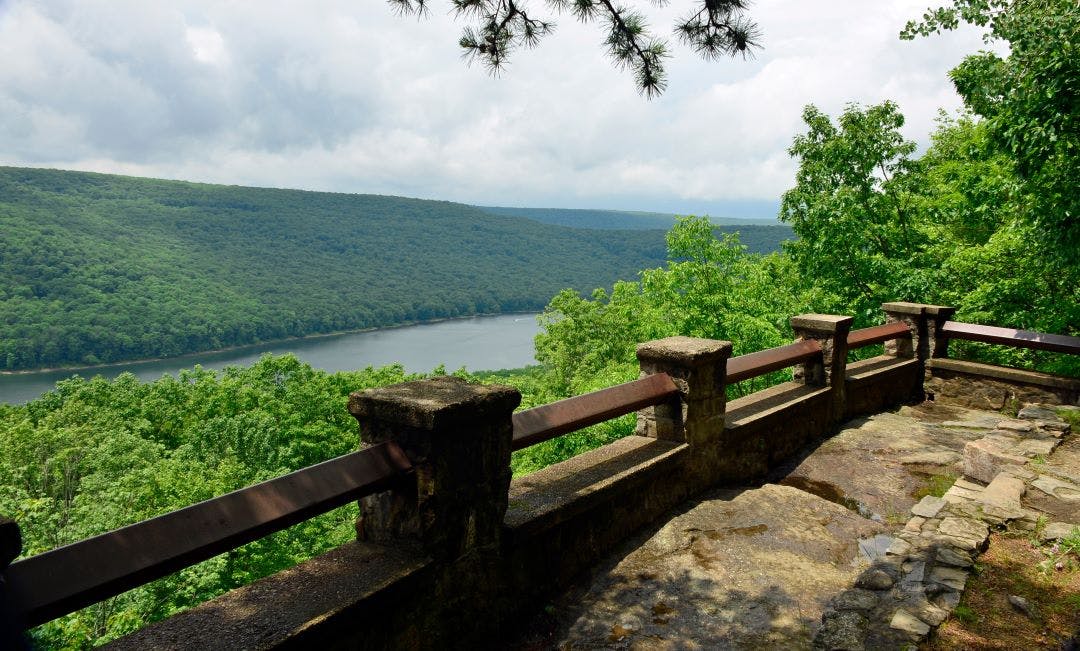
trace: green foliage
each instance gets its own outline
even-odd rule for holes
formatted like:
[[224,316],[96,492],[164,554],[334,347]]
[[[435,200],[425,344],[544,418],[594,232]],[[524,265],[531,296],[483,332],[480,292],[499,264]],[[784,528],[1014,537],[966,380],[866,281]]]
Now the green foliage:
[[[942,117],[929,149],[921,158],[911,159],[913,146],[898,133],[903,121],[896,106],[888,102],[870,107],[848,106],[836,125],[812,106],[804,112],[808,133],[797,136],[790,152],[801,160],[795,188],[784,194],[781,218],[792,223],[799,239],[784,246],[805,279],[842,299],[829,310],[856,315],[857,325],[880,317],[879,304],[884,301],[904,300],[957,306],[959,320],[1047,332],[1074,334],[1080,326],[1080,265],[1074,264],[1041,234],[1039,224],[1027,217],[1038,200],[1030,194],[1031,187],[1017,174],[1015,160],[992,144],[990,126],[969,116]],[[1076,357],[956,342],[956,352],[962,356],[1068,374],[1080,374],[1080,361]]]
[[789,343],[791,336],[787,318],[823,301],[818,293],[801,287],[794,267],[783,255],[763,256],[747,253],[736,236],[724,234],[717,238],[707,218],[680,218],[668,236],[668,262],[665,267],[643,271],[639,282],[617,282],[610,293],[598,288],[588,300],[566,290],[557,295],[539,318],[544,329],[536,338],[536,358],[549,370],[552,386],[562,395],[573,395],[635,378],[638,372],[634,346],[641,342],[677,334],[733,341],[736,355]]
[[836,123],[812,105],[802,114],[809,131],[796,136],[789,153],[800,160],[795,187],[783,195],[780,219],[791,224],[799,239],[786,243],[785,249],[805,275],[821,284],[843,301],[842,312],[865,318],[878,313],[882,302],[890,300],[922,300],[929,288],[926,260],[919,255],[927,239],[914,225],[909,178],[915,144],[904,139],[899,130],[905,122],[895,103],[887,102],[864,109],[850,104]]
[[1004,58],[988,51],[968,56],[950,75],[969,109],[984,119],[993,145],[1014,161],[1017,174],[1032,200],[1026,219],[1037,227],[1034,233],[1055,247],[1049,250],[1076,264],[1080,262],[1080,192],[1076,183],[1080,175],[1080,11],[1075,0],[953,0],[952,5],[928,12],[920,23],[909,22],[900,37],[910,38],[956,28],[962,21],[990,29],[985,39],[1007,43],[1010,53]]
[[[314,369],[290,356],[266,356],[251,367],[212,372],[196,368],[146,384],[127,373],[114,380],[73,378],[59,383],[55,390],[26,405],[0,410],[0,512],[17,520],[23,533],[25,555],[35,554],[173,510],[346,453],[357,447],[356,421],[345,410],[349,391],[410,379],[399,365],[331,375]],[[343,543],[354,536],[355,505],[339,509],[33,630],[34,641],[44,648],[82,648],[101,643]]]
[[[509,216],[522,217],[545,223],[582,228],[605,230],[669,230],[675,223],[676,215],[660,213],[605,210],[521,208],[499,207],[481,207],[483,211]],[[763,219],[744,219],[708,217],[718,232],[733,234],[737,233],[741,242],[752,253],[772,253],[780,250],[782,242],[793,238],[793,232],[790,226]]]
[[489,214],[465,205],[388,197],[218,186],[39,169],[0,168],[0,351],[0,369],[20,369],[162,357],[304,335],[482,313],[539,310],[555,292],[568,286],[583,290],[633,276],[640,268],[664,260],[660,233],[607,231],[600,234]]
[[916,490],[911,497],[918,500],[926,496],[943,497],[946,492],[952,487],[958,477],[957,473],[947,472],[946,473],[929,475],[926,479],[925,485]]

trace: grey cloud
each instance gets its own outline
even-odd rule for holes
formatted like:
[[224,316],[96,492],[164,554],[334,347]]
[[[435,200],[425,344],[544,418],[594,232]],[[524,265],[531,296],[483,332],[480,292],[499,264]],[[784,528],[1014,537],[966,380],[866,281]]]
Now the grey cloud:
[[[846,102],[896,99],[909,118],[908,134],[925,142],[938,106],[958,106],[944,73],[981,44],[971,31],[904,44],[895,37],[905,19],[922,14],[926,0],[882,1],[871,13],[860,0],[816,4],[790,0],[756,4],[753,10],[764,31],[766,49],[753,61],[702,62],[683,49],[672,62],[670,91],[652,103],[638,97],[629,78],[603,58],[600,32],[563,16],[557,33],[535,51],[521,51],[498,80],[462,64],[455,45],[459,26],[436,10],[428,21],[401,19],[382,3],[354,1],[223,3],[204,0],[169,3],[90,1],[16,2],[0,4],[0,163],[44,165],[216,182],[409,195],[486,204],[620,207],[688,212],[732,199],[773,201],[791,184],[794,165],[785,155],[807,101],[835,114]],[[664,28],[682,7],[660,10],[653,23]]]

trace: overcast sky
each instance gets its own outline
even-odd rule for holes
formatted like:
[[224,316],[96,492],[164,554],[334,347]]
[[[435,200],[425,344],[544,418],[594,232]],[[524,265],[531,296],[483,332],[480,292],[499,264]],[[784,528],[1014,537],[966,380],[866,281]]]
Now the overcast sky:
[[[651,101],[639,96],[628,73],[616,69],[602,53],[599,28],[557,17],[558,30],[537,49],[518,51],[500,78],[461,61],[457,40],[462,25],[448,15],[449,1],[435,0],[428,19],[401,18],[382,0],[241,1],[0,0],[0,164],[64,168],[221,183],[399,195],[490,205],[615,208],[729,216],[734,201],[774,203],[793,183],[795,165],[785,151],[801,127],[801,107],[812,102],[834,116],[849,102],[897,101],[907,118],[906,135],[925,145],[939,108],[954,110],[961,105],[945,74],[965,56],[985,46],[972,29],[903,43],[896,37],[906,20],[922,15],[929,0],[758,0],[750,13],[762,29],[764,47],[753,60],[704,61],[674,41],[667,93]],[[667,34],[688,3],[676,0],[665,10],[654,10],[644,1],[656,31]],[[545,4],[533,0],[529,4],[537,13]]]

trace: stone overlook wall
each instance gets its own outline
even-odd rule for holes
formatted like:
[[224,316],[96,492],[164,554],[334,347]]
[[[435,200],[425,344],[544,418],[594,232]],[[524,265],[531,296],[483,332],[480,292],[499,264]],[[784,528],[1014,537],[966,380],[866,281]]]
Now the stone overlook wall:
[[114,642],[115,649],[193,648],[488,648],[513,631],[523,618],[626,536],[713,485],[748,485],[855,414],[877,412],[900,403],[922,400],[927,390],[940,400],[968,395],[972,381],[995,387],[979,394],[993,400],[1037,387],[1058,402],[1078,400],[1080,381],[1033,379],[1034,375],[996,375],[946,358],[945,342],[937,336],[951,309],[907,303],[884,304],[888,322],[908,325],[908,336],[887,341],[885,355],[848,364],[849,316],[805,315],[791,319],[797,339],[817,341],[822,353],[796,365],[792,381],[728,402],[726,382],[731,343],[678,336],[638,346],[642,376],[666,372],[680,390],[677,399],[639,411],[636,434],[511,482],[509,467],[513,411],[521,400],[515,388],[471,385],[457,378],[444,377],[354,393],[348,407],[359,423],[362,446],[395,440],[414,462],[414,479],[401,488],[362,499],[357,541]]

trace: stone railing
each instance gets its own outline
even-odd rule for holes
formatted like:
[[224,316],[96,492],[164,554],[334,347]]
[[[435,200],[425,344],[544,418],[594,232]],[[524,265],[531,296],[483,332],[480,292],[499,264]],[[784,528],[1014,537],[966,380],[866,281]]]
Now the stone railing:
[[[348,500],[359,498],[358,540],[113,642],[113,649],[264,647],[483,648],[517,630],[514,624],[631,533],[697,493],[714,486],[750,484],[812,442],[830,434],[845,418],[924,398],[924,389],[948,399],[966,382],[1006,383],[1010,387],[1046,386],[1049,377],[947,360],[947,339],[965,335],[963,325],[949,322],[949,308],[906,303],[885,303],[886,325],[850,332],[851,317],[807,314],[791,318],[796,343],[731,359],[729,342],[675,336],[638,346],[641,380],[515,414],[521,395],[511,387],[471,385],[457,378],[443,377],[353,393],[348,404],[360,427],[362,451],[165,516],[7,565],[19,552],[18,527],[0,517],[0,627],[14,646],[19,631],[226,550]],[[511,480],[510,451],[632,411],[638,414],[635,434],[532,474]],[[728,402],[726,386],[790,366],[793,380]],[[848,350],[884,342],[885,354],[848,364]],[[1041,338],[1080,353],[1080,338]],[[1076,403],[1075,389],[1055,397]],[[1075,388],[1080,381],[1060,378],[1053,380]]]

